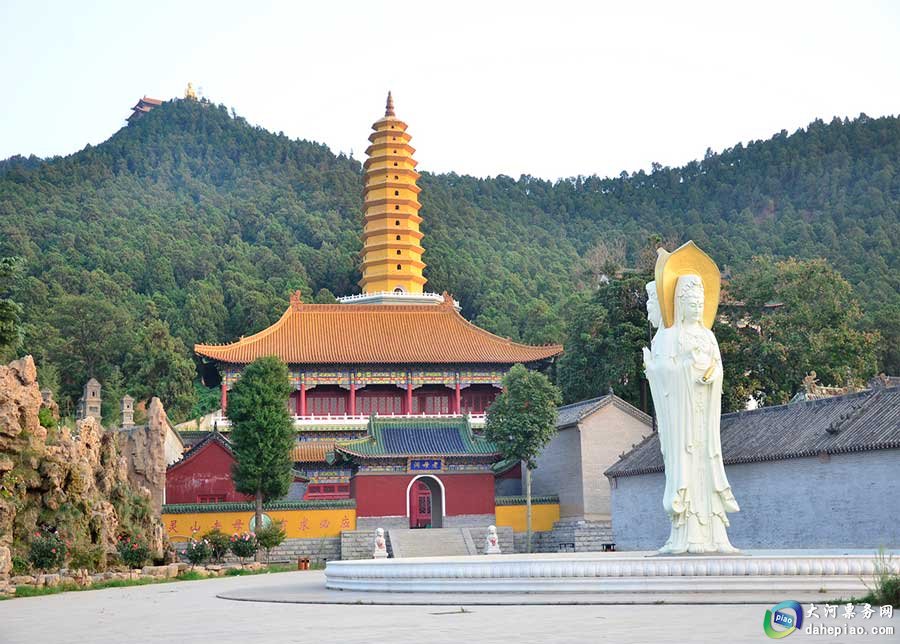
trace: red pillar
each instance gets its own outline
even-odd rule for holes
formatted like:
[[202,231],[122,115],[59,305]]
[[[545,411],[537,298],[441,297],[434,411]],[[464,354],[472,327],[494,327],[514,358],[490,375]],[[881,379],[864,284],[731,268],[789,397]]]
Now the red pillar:
[[411,383],[411,379],[408,375],[407,379],[406,400],[406,414],[410,416],[413,412],[413,389]]
[[223,417],[226,413],[227,405],[227,386],[225,380],[223,376],[221,383],[221,392],[220,401]]
[[454,411],[455,414],[461,414],[461,386],[458,375],[457,376],[455,388]]
[[307,415],[306,390],[305,383],[301,382],[300,387],[300,406],[299,414],[302,418]]
[[356,413],[356,404],[355,383],[355,379],[351,373],[350,378],[349,403],[350,409],[350,415],[355,417]]

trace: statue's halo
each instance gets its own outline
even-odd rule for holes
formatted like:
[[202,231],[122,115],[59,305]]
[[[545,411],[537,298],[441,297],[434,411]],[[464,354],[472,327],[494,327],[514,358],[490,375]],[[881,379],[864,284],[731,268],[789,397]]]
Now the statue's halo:
[[655,272],[656,289],[664,326],[668,328],[674,324],[675,300],[675,288],[679,277],[683,275],[695,274],[700,277],[704,288],[704,306],[703,321],[706,328],[711,328],[715,320],[718,307],[721,285],[721,276],[716,263],[692,241],[689,241],[671,253],[659,248]]

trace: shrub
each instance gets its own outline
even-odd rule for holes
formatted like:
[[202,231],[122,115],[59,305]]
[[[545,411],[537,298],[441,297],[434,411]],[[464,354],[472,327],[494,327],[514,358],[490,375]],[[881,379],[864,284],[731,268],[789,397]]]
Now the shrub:
[[129,535],[122,535],[119,539],[117,546],[118,553],[123,563],[130,568],[140,568],[144,566],[150,556],[149,548],[145,542]]
[[890,605],[896,608],[900,608],[900,576],[893,576],[884,581],[880,590],[878,601],[880,605]]
[[30,570],[30,564],[27,558],[17,555],[13,555],[11,559],[12,569],[12,574],[15,576],[26,575]]
[[217,528],[205,534],[203,538],[209,543],[210,551],[210,555],[213,561],[220,563],[230,548],[230,537]]
[[243,567],[245,558],[253,557],[257,553],[259,546],[256,537],[253,533],[244,533],[240,535],[234,534],[230,540],[230,549],[233,554],[238,557]]
[[196,540],[192,537],[186,546],[183,552],[188,561],[192,564],[192,568],[196,565],[201,564],[210,557],[211,550],[209,542],[205,539]]
[[51,410],[45,407],[41,407],[39,410],[38,415],[40,425],[46,428],[56,428],[56,421]]
[[886,552],[882,547],[875,558],[875,572],[872,586],[867,586],[870,592],[863,600],[878,605],[890,605],[900,608],[900,575],[893,574],[893,554]]
[[257,529],[255,533],[259,547],[263,548],[266,552],[266,563],[268,564],[271,549],[276,547],[282,543],[286,536],[283,522],[273,522],[268,525],[261,528]]
[[70,568],[81,569],[87,569],[91,571],[98,571],[106,567],[103,565],[104,555],[102,546],[95,546],[89,545],[82,547],[76,545],[71,549],[69,562]]
[[62,539],[57,533],[46,530],[41,530],[36,532],[29,549],[29,559],[33,567],[38,570],[43,571],[60,568],[65,561],[67,550],[66,545]]

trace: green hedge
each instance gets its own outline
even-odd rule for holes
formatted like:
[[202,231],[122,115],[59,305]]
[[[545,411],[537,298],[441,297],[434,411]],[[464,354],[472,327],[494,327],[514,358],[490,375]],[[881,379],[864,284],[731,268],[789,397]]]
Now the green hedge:
[[[220,503],[168,504],[163,506],[162,512],[166,514],[210,513],[217,512],[251,512],[255,510],[255,504],[251,502],[226,502]],[[355,499],[340,499],[334,500],[282,501],[276,501],[264,504],[263,509],[267,511],[274,510],[310,510],[356,508]]]

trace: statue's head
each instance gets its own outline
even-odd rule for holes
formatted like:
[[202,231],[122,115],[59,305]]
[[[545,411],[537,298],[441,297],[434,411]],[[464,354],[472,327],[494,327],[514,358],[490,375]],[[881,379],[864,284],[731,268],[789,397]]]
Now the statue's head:
[[655,281],[651,281],[646,284],[647,299],[646,306],[648,320],[653,328],[659,328],[662,323],[662,318]]
[[702,323],[704,310],[704,290],[702,281],[699,275],[690,274],[679,276],[676,284],[675,297],[675,323]]
[[383,537],[384,533],[384,529],[382,528],[377,528],[376,531],[376,536],[379,537]]

